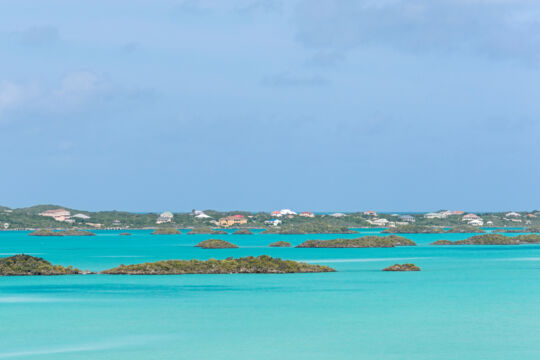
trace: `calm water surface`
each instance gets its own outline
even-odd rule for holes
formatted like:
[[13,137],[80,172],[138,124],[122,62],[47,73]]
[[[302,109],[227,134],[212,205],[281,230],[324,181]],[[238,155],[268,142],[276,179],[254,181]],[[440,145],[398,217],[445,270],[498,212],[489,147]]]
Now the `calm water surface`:
[[[271,241],[284,240],[297,244],[311,238],[355,237],[359,235],[227,235],[219,237],[240,245],[240,249],[206,250],[192,247],[200,241],[215,236],[195,235],[150,236],[148,231],[132,231],[132,236],[118,236],[118,232],[102,232],[95,237],[64,238],[30,237],[24,232],[0,232],[0,257],[22,252],[43,257],[52,262],[97,271],[119,265],[167,259],[200,259],[267,254],[273,256],[328,265],[337,269],[338,273],[274,275],[86,276],[38,277],[0,277],[0,359],[142,359],[273,359],[453,359],[521,359],[540,359],[540,246],[469,246],[435,247],[427,244],[441,238],[455,240],[467,238],[472,234],[430,234],[408,235],[420,246],[388,249],[316,249],[268,248]],[[397,262],[413,262],[423,269],[417,273],[387,273],[379,270]]]

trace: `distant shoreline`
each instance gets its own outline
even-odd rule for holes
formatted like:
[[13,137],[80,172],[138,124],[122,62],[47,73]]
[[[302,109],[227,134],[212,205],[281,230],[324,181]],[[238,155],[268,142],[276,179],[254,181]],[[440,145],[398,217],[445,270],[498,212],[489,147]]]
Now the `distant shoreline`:
[[268,233],[296,234],[305,233],[347,233],[349,229],[382,229],[404,227],[454,228],[464,225],[482,228],[518,228],[533,227],[540,228],[540,211],[500,212],[472,213],[459,210],[441,210],[429,213],[409,212],[380,213],[370,210],[354,212],[313,212],[306,210],[281,209],[268,212],[198,210],[184,213],[165,211],[159,213],[138,213],[118,211],[90,211],[73,209],[56,205],[38,205],[30,207],[14,209],[0,206],[0,230],[24,231],[43,230],[68,230],[72,229],[121,231],[138,230],[153,230],[162,228],[191,229],[207,228],[228,229],[266,229]]

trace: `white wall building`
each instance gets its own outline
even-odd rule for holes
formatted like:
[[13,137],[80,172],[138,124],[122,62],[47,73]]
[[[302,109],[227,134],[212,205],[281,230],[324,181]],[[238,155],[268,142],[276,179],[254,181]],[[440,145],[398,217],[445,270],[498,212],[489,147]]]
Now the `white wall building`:
[[369,221],[372,224],[378,226],[385,226],[387,225],[389,221],[387,219],[381,218],[382,219],[377,219]]
[[173,214],[171,212],[165,211],[167,212],[163,212],[158,218],[156,222],[158,224],[167,223],[171,222],[173,218]]
[[211,217],[203,212],[198,213],[200,214],[195,215],[195,218],[201,219],[206,218],[211,218]]
[[471,213],[467,214],[462,217],[462,221],[479,220],[481,220],[481,218],[474,214]]
[[69,219],[70,219],[70,211],[63,209],[55,209],[53,210],[47,210],[39,214],[41,216],[52,217],[54,220],[63,222]]
[[468,225],[477,226],[483,226],[483,224],[484,224],[482,220],[481,220],[475,219],[477,220],[472,220],[468,222]]
[[282,222],[281,220],[277,219],[273,219],[271,220],[265,221],[265,224],[274,225],[272,226],[277,226],[281,224]]

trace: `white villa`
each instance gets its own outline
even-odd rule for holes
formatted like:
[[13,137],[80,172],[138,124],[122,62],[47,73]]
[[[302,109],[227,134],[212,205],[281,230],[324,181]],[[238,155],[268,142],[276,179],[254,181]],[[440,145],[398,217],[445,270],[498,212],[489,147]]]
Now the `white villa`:
[[406,222],[415,222],[415,218],[413,216],[409,215],[403,215],[399,216],[399,219]]
[[54,220],[63,222],[69,219],[70,219],[70,211],[63,209],[55,209],[53,210],[47,210],[39,214],[41,216],[52,217]]
[[521,215],[519,213],[515,212],[510,212],[504,215],[507,217],[521,217]]
[[291,217],[297,215],[297,213],[289,209],[281,209],[283,210],[278,210],[271,212],[271,216],[275,217],[279,217],[286,216]]
[[443,219],[447,217],[447,214],[445,213],[435,213],[431,212],[433,213],[428,213],[424,215],[424,218],[429,219]]
[[462,217],[462,221],[479,220],[481,220],[481,218],[474,214],[471,213],[467,214]]
[[276,226],[280,225],[282,222],[281,220],[277,219],[273,219],[271,220],[265,221],[265,224]]
[[73,215],[72,218],[75,218],[83,220],[87,220],[91,218],[90,216],[80,213]]
[[195,218],[203,219],[204,218],[210,218],[212,217],[208,215],[203,212],[204,211],[198,210],[193,210],[192,215],[194,215]]
[[477,226],[483,226],[483,224],[484,224],[482,220],[476,219],[474,220],[472,220],[468,222],[468,225]]
[[156,221],[157,224],[167,223],[171,222],[173,218],[173,214],[170,212],[166,211],[161,214]]
[[385,226],[390,222],[386,219],[382,218],[381,219],[369,220],[368,221],[372,224],[378,226]]

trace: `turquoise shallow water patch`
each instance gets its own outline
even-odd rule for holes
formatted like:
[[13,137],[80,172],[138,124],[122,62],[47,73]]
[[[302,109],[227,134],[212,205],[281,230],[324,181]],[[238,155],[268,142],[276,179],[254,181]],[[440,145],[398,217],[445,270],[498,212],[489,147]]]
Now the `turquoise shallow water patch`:
[[[443,238],[454,240],[467,238],[469,234],[404,235],[418,242],[418,247],[375,249],[340,249],[268,248],[269,243],[279,240],[289,241],[295,245],[307,239],[319,238],[354,237],[359,235],[225,235],[219,237],[239,245],[240,249],[206,250],[192,247],[199,241],[216,236],[194,235],[151,236],[148,231],[132,231],[132,237],[122,237],[113,232],[98,232],[98,236],[90,238],[33,238],[22,232],[0,232],[0,256],[24,252],[41,256],[52,262],[97,271],[119,265],[175,258],[182,259],[256,255],[263,254],[327,265],[338,269],[337,273],[268,275],[103,276],[99,275],[48,277],[0,277],[0,359],[236,359],[427,359],[540,359],[539,329],[540,297],[540,246],[462,246],[442,247],[428,246],[430,242]],[[417,273],[387,273],[379,270],[397,262],[413,262],[423,269]]]

